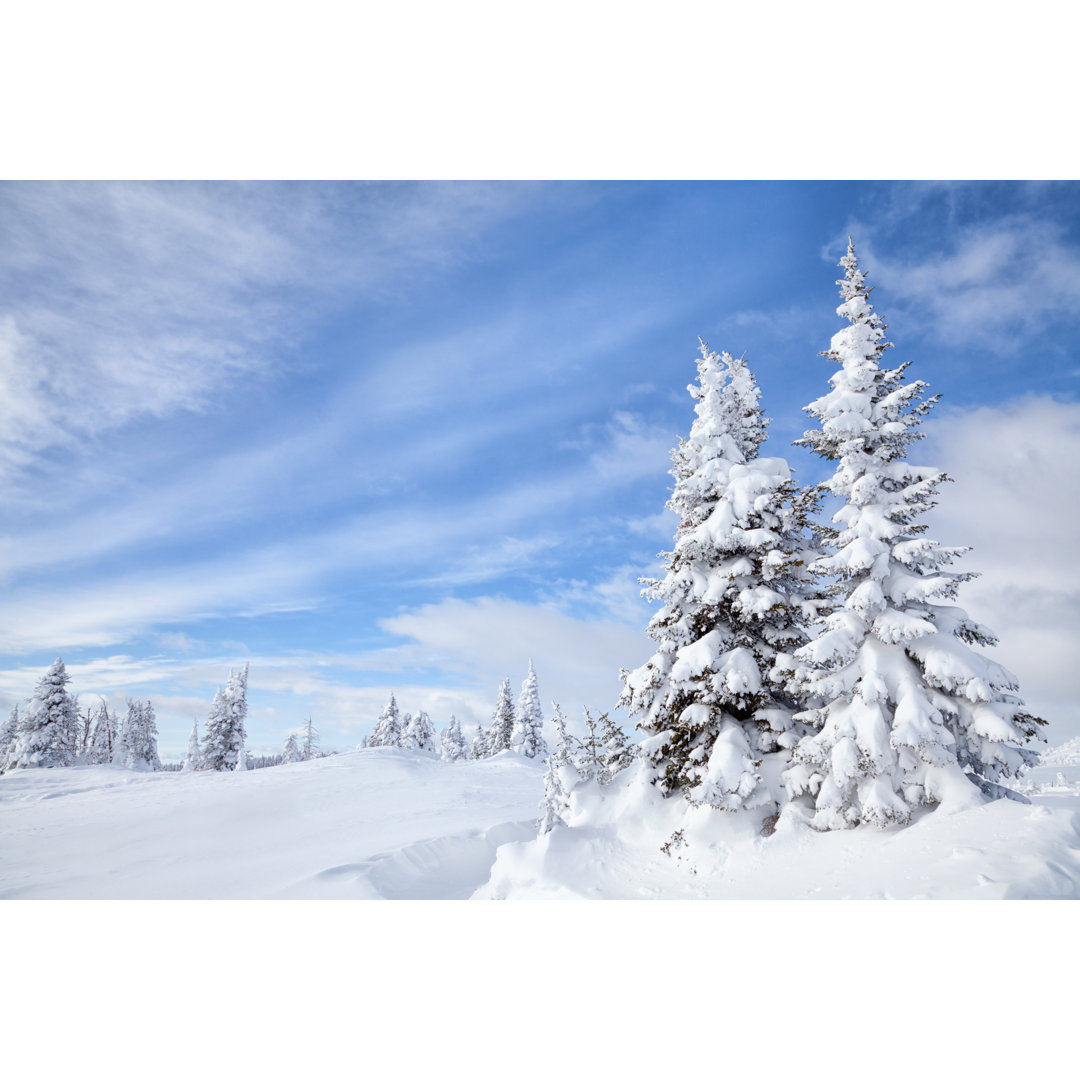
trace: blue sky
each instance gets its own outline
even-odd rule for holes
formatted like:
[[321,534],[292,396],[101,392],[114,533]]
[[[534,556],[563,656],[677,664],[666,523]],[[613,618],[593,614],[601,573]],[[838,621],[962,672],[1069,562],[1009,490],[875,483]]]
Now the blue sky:
[[619,666],[635,667],[651,652],[636,577],[656,570],[675,523],[666,512],[668,450],[689,427],[697,336],[749,359],[773,423],[767,453],[786,455],[805,482],[824,477],[823,466],[790,444],[806,427],[802,406],[825,391],[832,365],[818,355],[837,328],[836,263],[851,233],[900,359],[944,397],[917,455],[951,472],[933,523],[944,541],[973,545],[968,568],[983,571],[961,600],[1003,638],[995,657],[1020,674],[1026,698],[1054,723],[1052,742],[1080,732],[1073,661],[1079,641],[1075,548],[1080,367],[1080,185],[696,182],[453,184],[0,184],[0,482],[3,513],[0,709],[26,697],[52,658],[62,654],[83,701],[150,695],[157,706],[163,755],[177,759],[231,666],[251,662],[249,746],[270,753],[311,713],[328,747],[350,748],[366,733],[391,688],[404,709],[427,708],[435,721],[487,719],[503,675],[519,686],[532,657],[544,700],[605,710],[615,704]]

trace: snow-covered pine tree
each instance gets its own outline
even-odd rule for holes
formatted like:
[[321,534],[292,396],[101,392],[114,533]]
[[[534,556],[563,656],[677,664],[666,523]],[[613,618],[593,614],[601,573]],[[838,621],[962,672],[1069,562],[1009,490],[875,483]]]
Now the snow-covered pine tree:
[[844,503],[833,519],[839,527],[834,551],[817,559],[814,570],[834,579],[835,610],[823,618],[819,636],[797,652],[796,686],[813,706],[803,716],[817,731],[801,739],[786,777],[791,794],[813,796],[817,828],[845,828],[867,821],[881,826],[908,821],[913,807],[938,801],[951,776],[965,776],[986,794],[1005,794],[997,782],[1013,775],[1036,755],[1024,746],[1041,722],[1024,711],[1015,677],[970,646],[994,644],[993,636],[952,603],[960,584],[974,575],[945,570],[966,548],[942,548],[915,519],[930,508],[945,475],[939,470],[907,463],[908,448],[922,435],[916,429],[938,398],[923,398],[923,381],[904,382],[907,365],[882,368],[886,326],[868,302],[869,290],[849,240],[837,313],[850,324],[833,336],[827,356],[841,367],[831,378],[832,391],[805,408],[821,424],[800,441],[837,466],[833,477],[821,485]]
[[375,728],[368,741],[368,747],[390,746],[395,747],[400,745],[402,730],[402,723],[398,707],[393,692],[390,696],[378,718]]
[[314,726],[310,715],[306,718],[300,758],[305,761],[324,756],[318,747],[319,732]]
[[602,786],[609,784],[616,774],[629,765],[636,753],[621,728],[612,721],[606,712],[594,718],[586,707],[584,711],[586,734],[584,739],[573,739],[573,760],[580,779],[584,781],[595,780]]
[[238,752],[237,763],[235,771],[248,771],[249,767],[248,760],[248,756],[242,744]]
[[245,723],[247,712],[246,696],[248,677],[248,664],[238,671],[230,670],[226,686],[217,690],[212,704],[200,753],[200,770],[231,771],[236,769],[239,752],[246,738]]
[[493,756],[510,748],[515,719],[510,680],[508,676],[500,685],[497,703],[492,716],[492,723],[486,734],[486,756]]
[[93,713],[93,726],[88,753],[88,759],[91,764],[109,764],[113,762],[115,749],[118,739],[118,726],[116,716],[109,711],[105,701],[101,698]]
[[158,754],[156,718],[152,704],[149,700],[128,699],[128,710],[123,727],[123,757],[119,763],[128,768],[156,771],[161,770],[161,762]]
[[523,683],[517,706],[517,711],[509,746],[517,753],[530,758],[547,757],[547,747],[543,735],[543,721],[536,674],[530,658],[528,673]]
[[461,727],[454,714],[451,714],[448,725],[440,734],[440,742],[443,758],[452,762],[467,759],[468,755],[468,748],[463,735]]
[[199,744],[198,723],[197,718],[193,717],[193,721],[188,743],[187,752],[184,760],[182,764],[182,771],[194,771],[199,769],[200,765],[200,751]]
[[6,720],[0,729],[0,772],[4,772],[4,764],[9,751],[14,743],[19,725],[19,706],[15,704]]
[[541,804],[542,813],[538,823],[539,835],[544,835],[554,827],[566,824],[565,816],[568,809],[570,791],[582,779],[574,764],[577,740],[567,731],[565,718],[558,704],[554,702],[552,722],[556,731],[556,742],[554,750],[547,756],[547,766],[544,779],[544,798]]
[[295,733],[290,733],[285,744],[282,756],[282,764],[289,764],[301,760],[301,753]]
[[477,733],[474,737],[471,744],[471,758],[475,760],[479,760],[488,756],[488,734],[484,729],[481,722],[477,720]]
[[433,726],[427,713],[421,709],[416,715],[410,717],[402,734],[400,744],[403,748],[420,750],[430,753],[438,753],[438,746]]
[[16,735],[9,749],[4,765],[5,771],[18,768],[67,766],[74,763],[79,736],[79,720],[77,699],[68,693],[67,688],[70,678],[61,658],[57,658],[45,675],[39,680],[33,696],[22,713]]
[[731,810],[763,805],[770,799],[759,770],[761,755],[794,747],[800,732],[792,717],[797,705],[785,688],[795,650],[806,641],[813,593],[805,569],[813,539],[807,517],[817,496],[795,489],[786,460],[758,456],[769,420],[762,413],[757,385],[743,360],[712,352],[702,340],[696,382],[688,387],[697,413],[688,438],[672,450],[674,487],[668,507],[680,517],[673,551],[664,555],[667,573],[663,580],[643,579],[644,594],[664,605],[649,622],[648,633],[659,645],[651,660],[633,672],[622,671],[624,687],[619,701],[649,737],[642,744],[657,786],[666,796],[681,791],[691,801]]

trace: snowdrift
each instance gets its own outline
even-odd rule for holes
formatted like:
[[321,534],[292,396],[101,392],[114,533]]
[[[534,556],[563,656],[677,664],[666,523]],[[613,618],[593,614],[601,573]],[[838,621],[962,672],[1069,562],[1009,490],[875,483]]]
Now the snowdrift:
[[755,817],[705,808],[687,815],[679,800],[652,799],[631,767],[606,788],[588,827],[558,827],[538,839],[535,827],[543,785],[543,765],[508,753],[480,762],[447,763],[422,752],[379,748],[247,773],[149,773],[104,766],[24,770],[0,776],[0,898],[190,899],[741,898],[1072,898],[1080,896],[1080,761],[1043,765],[1028,772],[1022,789],[1032,803],[986,802],[959,793],[902,827],[817,834],[794,816],[765,838]]

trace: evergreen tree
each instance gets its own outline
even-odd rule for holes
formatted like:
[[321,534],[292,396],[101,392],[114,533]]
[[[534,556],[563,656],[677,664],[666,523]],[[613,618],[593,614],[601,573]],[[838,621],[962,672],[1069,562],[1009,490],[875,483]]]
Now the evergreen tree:
[[230,671],[226,686],[217,690],[209,714],[200,754],[200,769],[218,771],[232,771],[236,768],[240,753],[246,738],[245,723],[247,712],[246,694],[248,679],[248,664],[238,671]]
[[188,743],[187,752],[184,760],[182,764],[182,771],[194,771],[200,769],[200,755],[198,725],[197,718],[193,717],[193,721]]
[[114,753],[118,738],[118,728],[116,716],[109,712],[106,702],[101,699],[93,714],[93,725],[88,752],[88,759],[91,764],[108,764],[113,762]]
[[582,781],[594,780],[603,787],[609,784],[616,774],[628,766],[633,759],[635,752],[621,728],[612,721],[606,713],[594,718],[586,707],[584,711],[586,733],[585,738],[571,741],[575,769]]
[[528,673],[523,683],[518,702],[516,717],[510,741],[511,748],[523,756],[531,758],[547,756],[547,747],[543,735],[543,721],[536,674],[530,658]]
[[318,748],[319,731],[314,728],[312,719],[309,715],[306,719],[303,740],[301,750],[301,759],[305,761],[324,756]]
[[289,764],[301,760],[301,753],[295,733],[290,733],[286,741],[282,757],[282,764]]
[[696,402],[690,435],[672,451],[675,485],[668,507],[680,517],[673,551],[665,554],[666,577],[642,580],[646,596],[663,604],[647,627],[658,648],[648,663],[632,672],[624,670],[620,702],[649,737],[642,744],[658,788],[666,795],[681,791],[691,801],[731,810],[761,806],[769,799],[759,771],[761,755],[794,747],[801,730],[793,719],[796,703],[787,688],[794,650],[807,641],[806,625],[814,600],[805,569],[813,539],[807,518],[817,496],[796,489],[784,459],[759,457],[768,422],[760,409],[758,388],[744,360],[713,352],[701,341],[697,380],[687,388]]
[[242,744],[238,752],[237,763],[235,771],[248,771],[249,767],[248,760],[248,756]]
[[541,804],[542,813],[538,823],[539,834],[544,835],[556,826],[565,825],[570,793],[582,777],[574,765],[576,739],[567,731],[565,718],[558,704],[554,704],[552,721],[557,733],[555,748],[547,758],[547,766],[544,779],[544,798]]
[[395,747],[400,745],[402,732],[402,723],[397,704],[393,692],[390,696],[378,718],[375,728],[368,741],[368,747],[388,746]]
[[57,659],[38,683],[34,694],[21,716],[15,737],[9,748],[4,764],[5,771],[18,768],[67,766],[73,764],[79,740],[79,720],[77,700],[66,691],[70,678],[61,658]]
[[124,722],[122,743],[123,751],[121,760],[117,762],[128,768],[157,771],[162,768],[158,752],[156,719],[152,703],[148,700],[129,699],[127,715]]
[[796,687],[812,705],[803,716],[816,729],[798,744],[787,780],[791,794],[812,796],[817,828],[842,828],[869,821],[881,826],[908,821],[912,808],[937,801],[951,775],[963,775],[988,795],[1005,794],[998,781],[1013,775],[1036,755],[1024,746],[1041,722],[1024,711],[1015,677],[971,647],[994,644],[993,636],[952,603],[962,582],[974,576],[944,569],[968,549],[940,547],[915,520],[930,507],[945,474],[906,462],[909,446],[922,435],[916,429],[938,398],[924,398],[925,382],[905,382],[906,365],[882,368],[886,326],[869,304],[869,289],[849,241],[837,313],[850,324],[835,335],[826,355],[841,367],[831,378],[832,391],[805,408],[821,424],[800,441],[837,467],[823,488],[844,502],[832,520],[840,527],[832,552],[816,560],[815,572],[833,579],[834,610],[822,619],[820,634],[797,652]]
[[500,685],[497,703],[492,716],[492,724],[486,733],[485,744],[486,756],[493,756],[510,748],[515,721],[510,679],[506,677]]
[[431,753],[437,753],[438,749],[435,732],[428,715],[425,711],[419,710],[415,716],[410,717],[402,734],[400,745],[404,748],[420,750]]
[[489,738],[481,723],[477,721],[477,733],[474,737],[471,744],[471,758],[475,760],[479,760],[489,756],[488,750]]
[[19,708],[17,703],[12,708],[8,718],[0,728],[0,772],[4,772],[4,764],[9,751],[14,744],[19,725]]
[[454,714],[451,714],[449,724],[440,734],[440,742],[443,758],[449,761],[457,761],[467,759],[468,755],[468,748],[463,735],[461,727]]

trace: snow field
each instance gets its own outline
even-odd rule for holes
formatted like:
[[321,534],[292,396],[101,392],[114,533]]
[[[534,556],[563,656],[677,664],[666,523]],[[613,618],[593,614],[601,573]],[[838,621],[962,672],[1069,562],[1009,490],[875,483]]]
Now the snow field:
[[0,776],[0,899],[463,899],[467,898],[622,899],[1051,899],[1080,897],[1080,755],[1047,754],[1053,761],[1025,772],[1021,786],[1033,803],[987,802],[962,784],[940,805],[918,811],[910,825],[817,833],[792,812],[771,836],[762,837],[760,814],[687,808],[681,798],[655,798],[637,764],[589,795],[588,825],[560,826],[537,838],[535,824],[543,791],[543,764],[508,752],[484,761],[449,763],[419,751],[375,748],[243,773],[143,773],[107,766],[21,770]]

